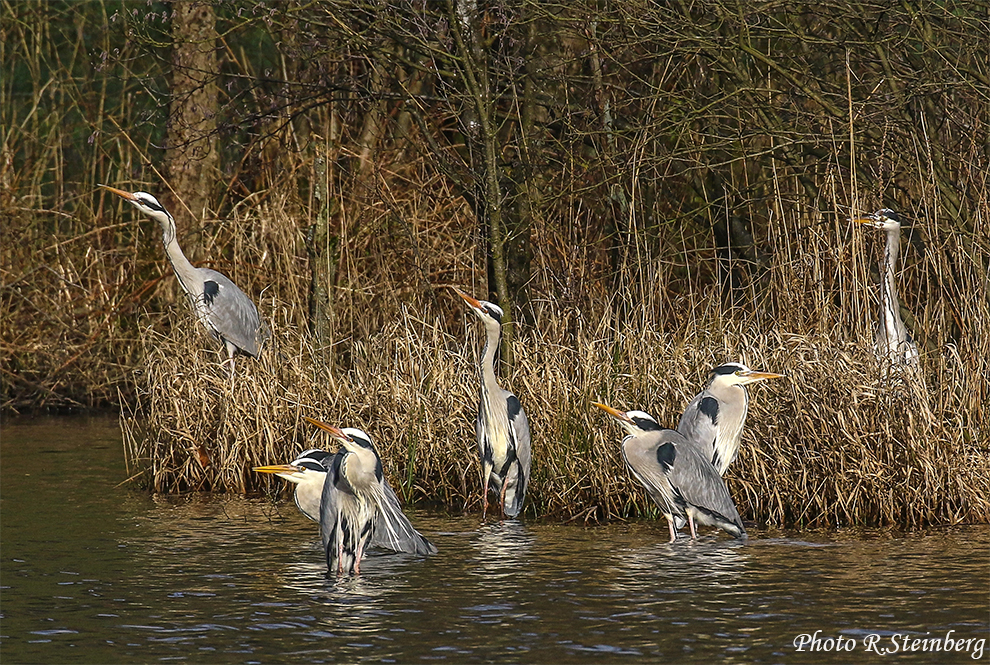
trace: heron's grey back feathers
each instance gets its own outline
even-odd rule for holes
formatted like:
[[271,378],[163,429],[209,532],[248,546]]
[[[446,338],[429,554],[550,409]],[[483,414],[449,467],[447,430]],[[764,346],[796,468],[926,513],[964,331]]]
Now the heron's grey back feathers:
[[622,445],[623,455],[630,470],[666,514],[678,517],[692,516],[700,523],[718,527],[739,538],[747,537],[741,518],[722,479],[711,464],[680,431],[664,429],[626,436]]
[[263,345],[269,334],[267,328],[262,322],[255,303],[231,280],[221,273],[207,268],[198,268],[204,283],[202,304],[194,303],[195,307],[209,329],[219,338],[236,346],[240,352],[255,357],[259,355]]
[[690,402],[679,422],[677,428],[704,458],[722,475],[737,457],[740,449],[742,432],[748,410],[749,397],[746,387],[741,385],[731,385],[727,386],[712,382]]

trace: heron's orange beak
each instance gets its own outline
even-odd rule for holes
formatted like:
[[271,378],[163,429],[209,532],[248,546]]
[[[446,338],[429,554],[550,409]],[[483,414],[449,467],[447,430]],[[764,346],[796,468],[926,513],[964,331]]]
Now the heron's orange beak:
[[329,433],[333,437],[342,441],[349,441],[351,440],[342,430],[317,420],[304,416],[304,420],[313,425]]
[[300,467],[288,464],[284,464],[282,465],[276,465],[253,467],[252,470],[256,472],[272,474],[285,473],[296,473],[300,471]]
[[478,309],[482,308],[480,301],[472,297],[461,291],[455,287],[450,287],[472,307]]
[[752,381],[758,381],[777,378],[786,378],[786,375],[776,373],[759,371],[753,371],[745,375],[745,376]]
[[134,201],[135,199],[132,193],[127,192],[116,188],[101,184],[97,185],[123,198],[128,201]]
[[622,422],[633,424],[632,420],[625,413],[614,408],[598,402],[592,402],[592,405],[601,409],[614,418]]

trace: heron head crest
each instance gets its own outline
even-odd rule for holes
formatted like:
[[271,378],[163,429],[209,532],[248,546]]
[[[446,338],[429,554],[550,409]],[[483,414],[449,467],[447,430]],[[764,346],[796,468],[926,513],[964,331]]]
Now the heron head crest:
[[349,442],[353,443],[365,448],[374,449],[370,436],[360,429],[347,427],[342,429],[342,433],[346,436]]
[[661,429],[660,425],[653,416],[643,411],[637,410],[626,412],[626,415],[636,427],[643,431],[655,431]]

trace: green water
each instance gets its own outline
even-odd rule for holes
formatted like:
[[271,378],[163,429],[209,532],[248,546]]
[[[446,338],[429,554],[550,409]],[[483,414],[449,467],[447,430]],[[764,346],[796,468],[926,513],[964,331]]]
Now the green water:
[[[866,530],[804,533],[752,530],[745,546],[713,533],[694,543],[666,544],[666,525],[652,522],[591,527],[510,522],[479,525],[478,516],[452,516],[411,510],[412,521],[441,551],[432,558],[378,553],[364,562],[359,578],[327,578],[320,556],[316,525],[300,516],[290,501],[276,505],[262,499],[199,496],[159,499],[116,485],[126,477],[117,422],[111,419],[53,418],[5,421],[0,432],[0,663],[327,663],[331,662],[556,663],[748,662],[765,663],[872,662],[882,663],[975,662],[977,641],[990,633],[990,529],[985,526],[945,528],[900,535]],[[945,651],[947,631],[951,641],[970,639],[969,649]],[[795,644],[803,633],[819,641],[799,651]],[[835,653],[835,639],[844,647],[855,639],[853,651]]]

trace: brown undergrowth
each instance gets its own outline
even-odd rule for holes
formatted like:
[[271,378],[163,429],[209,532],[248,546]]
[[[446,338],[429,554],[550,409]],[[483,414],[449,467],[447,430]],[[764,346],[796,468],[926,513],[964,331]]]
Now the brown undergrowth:
[[[536,325],[524,328],[518,342],[516,372],[506,380],[527,409],[533,436],[533,470],[525,515],[587,522],[654,514],[650,501],[622,467],[618,429],[590,405],[591,400],[650,411],[661,423],[674,427],[685,405],[704,383],[709,367],[729,359],[787,374],[787,378],[751,388],[751,407],[741,455],[727,481],[745,519],[773,525],[920,525],[987,521],[990,515],[987,447],[968,401],[986,379],[972,374],[954,350],[924,355],[920,371],[885,381],[867,340],[843,340],[838,329],[809,334],[795,334],[774,326],[758,327],[756,316],[724,321],[720,308],[710,304],[671,329],[606,315],[594,320],[546,305],[539,312]],[[473,426],[476,405],[478,338],[471,318],[452,325],[403,308],[380,330],[360,339],[340,340],[352,347],[351,369],[329,369],[301,331],[272,315],[274,338],[259,361],[241,360],[232,393],[218,346],[210,344],[186,311],[172,311],[176,324],[168,337],[146,331],[147,361],[137,408],[121,417],[131,465],[146,470],[145,480],[156,491],[224,490],[241,492],[267,487],[268,479],[250,473],[250,466],[287,461],[304,448],[329,444],[302,421],[303,415],[365,429],[375,440],[391,482],[406,500],[441,505],[453,510],[479,508],[479,485]]]

